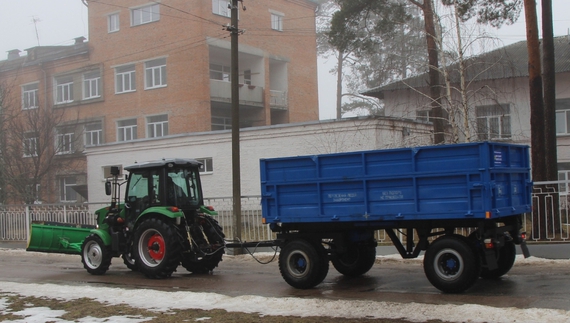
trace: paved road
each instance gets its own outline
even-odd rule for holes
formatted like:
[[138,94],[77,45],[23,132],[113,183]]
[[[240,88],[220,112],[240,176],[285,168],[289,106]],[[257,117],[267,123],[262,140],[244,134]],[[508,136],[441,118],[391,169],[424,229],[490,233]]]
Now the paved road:
[[[365,300],[400,302],[414,302],[432,304],[477,304],[497,307],[544,308],[570,310],[570,262],[565,260],[537,261],[533,259],[526,260],[518,259],[513,268],[504,278],[496,280],[480,280],[464,294],[443,294],[433,287],[425,278],[421,261],[417,260],[395,260],[390,257],[383,257],[368,274],[357,278],[347,278],[339,274],[332,266],[325,281],[314,289],[306,290],[297,290],[286,284],[281,277],[276,262],[265,265],[258,264],[249,256],[227,256],[212,275],[192,275],[183,270],[174,274],[172,278],[163,280],[149,280],[138,273],[129,271],[119,258],[114,258],[110,270],[104,276],[94,276],[87,273],[83,268],[78,255],[65,255],[25,252],[21,248],[0,250],[0,281],[6,281],[26,283],[49,283],[94,286],[111,286],[129,288],[148,288],[160,290],[186,290],[198,292],[213,292],[231,296],[246,295],[256,295],[274,297],[304,297],[330,299]],[[537,248],[533,245],[532,249],[551,251],[558,248],[544,247]]]

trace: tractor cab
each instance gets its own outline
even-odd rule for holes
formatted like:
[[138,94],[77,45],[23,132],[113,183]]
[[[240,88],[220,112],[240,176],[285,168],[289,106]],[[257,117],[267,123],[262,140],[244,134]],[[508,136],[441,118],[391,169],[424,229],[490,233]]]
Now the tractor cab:
[[198,161],[191,159],[163,159],[163,160],[140,163],[125,167],[125,170],[129,171],[128,181],[125,196],[125,209],[127,222],[129,223],[137,219],[142,212],[151,207],[176,207],[181,210],[187,215],[197,211],[203,203],[199,171],[202,165]]

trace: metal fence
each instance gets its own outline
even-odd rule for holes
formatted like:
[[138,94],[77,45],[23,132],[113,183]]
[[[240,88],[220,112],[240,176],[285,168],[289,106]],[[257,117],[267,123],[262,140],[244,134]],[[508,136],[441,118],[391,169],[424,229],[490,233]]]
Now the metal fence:
[[[541,183],[535,183],[533,197],[533,212],[524,215],[524,230],[528,233],[526,238],[530,241],[566,242],[570,241],[569,233],[570,225],[570,196],[565,189],[558,190],[568,183],[565,182],[545,182]],[[46,204],[24,205],[0,205],[0,240],[9,241],[24,241],[28,239],[30,223],[34,221],[48,221],[81,224],[96,224],[94,212],[109,203],[90,203],[88,204],[64,204],[52,205]],[[267,225],[262,224],[261,200],[259,196],[242,197],[241,241],[256,241],[273,240],[275,236]],[[233,239],[234,226],[232,197],[222,198],[209,198],[204,201],[206,205],[214,206],[218,214],[216,218],[222,227],[228,239]],[[379,230],[376,236],[379,243],[391,242],[384,231]],[[469,231],[461,233],[466,235]],[[399,238],[404,239],[403,234]]]
[[28,239],[30,223],[33,221],[43,221],[58,222],[78,224],[96,224],[94,212],[98,209],[107,205],[109,203],[92,203],[88,204],[44,204],[22,205],[0,205],[0,240],[15,241],[24,241]]

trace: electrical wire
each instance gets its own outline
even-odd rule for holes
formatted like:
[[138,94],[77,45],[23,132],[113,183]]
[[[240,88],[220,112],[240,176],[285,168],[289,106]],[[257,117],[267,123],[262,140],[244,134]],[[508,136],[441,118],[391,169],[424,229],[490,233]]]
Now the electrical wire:
[[278,246],[274,246],[268,247],[275,251],[272,257],[269,261],[265,262],[262,261],[257,258],[254,254],[262,243],[269,243],[273,242],[270,240],[262,241],[258,241],[253,251],[250,251],[249,248],[243,245],[247,242],[243,242],[239,239],[236,240],[238,241],[234,241],[240,244],[240,248],[246,250],[247,253],[258,263],[263,265],[268,264],[272,262],[276,259],[279,248]]

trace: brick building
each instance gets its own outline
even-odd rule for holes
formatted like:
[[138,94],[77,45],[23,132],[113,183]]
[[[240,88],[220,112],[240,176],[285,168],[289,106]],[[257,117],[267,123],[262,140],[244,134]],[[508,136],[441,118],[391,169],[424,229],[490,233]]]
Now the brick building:
[[[5,141],[20,141],[24,164],[41,159],[42,143],[50,149],[57,167],[53,167],[40,179],[27,183],[37,200],[45,202],[85,202],[87,177],[84,152],[91,147],[114,142],[131,142],[135,145],[139,140],[188,133],[226,130],[231,128],[230,47],[230,33],[222,27],[231,24],[227,0],[205,0],[199,1],[165,0],[158,2],[142,0],[126,0],[119,3],[88,0],[89,42],[80,36],[72,46],[43,46],[26,49],[28,55],[20,55],[18,50],[10,51],[7,60],[0,61],[0,83],[7,92],[4,106],[9,106],[21,116],[43,110],[57,114],[58,124],[52,128],[53,144],[47,140],[40,140],[40,133],[31,128],[18,138],[1,137]],[[269,0],[246,3],[247,10],[240,4],[239,28],[246,32],[239,36],[240,127],[262,126],[318,120],[317,65],[315,22],[316,0]]]

